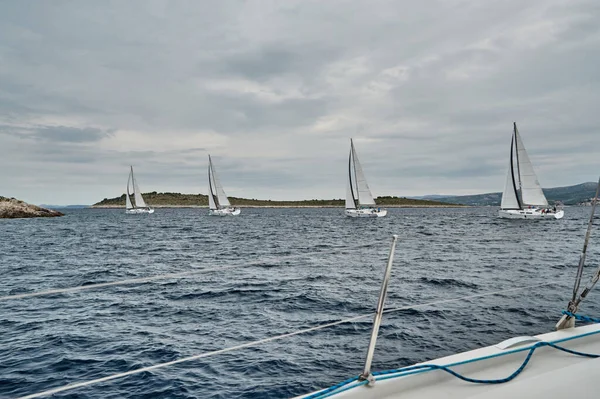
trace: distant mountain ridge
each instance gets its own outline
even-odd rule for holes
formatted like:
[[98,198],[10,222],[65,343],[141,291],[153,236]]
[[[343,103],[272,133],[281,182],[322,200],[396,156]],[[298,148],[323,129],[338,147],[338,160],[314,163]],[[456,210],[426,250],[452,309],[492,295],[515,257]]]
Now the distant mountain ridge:
[[[555,203],[559,201],[566,205],[575,205],[588,203],[594,196],[596,191],[597,183],[593,182],[587,182],[571,186],[548,188],[544,188],[543,191],[550,204]],[[481,194],[456,196],[452,195],[429,195],[412,198],[427,199],[453,204],[461,204],[475,206],[499,206],[501,201],[502,193],[499,192]]]

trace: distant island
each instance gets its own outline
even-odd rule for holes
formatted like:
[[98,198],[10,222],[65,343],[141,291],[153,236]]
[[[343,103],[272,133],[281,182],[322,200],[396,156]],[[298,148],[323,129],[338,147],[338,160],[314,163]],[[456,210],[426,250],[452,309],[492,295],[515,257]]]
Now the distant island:
[[[208,196],[201,194],[160,193],[156,192],[143,193],[143,197],[148,204],[154,207],[208,207]],[[299,201],[282,201],[251,199],[232,197],[228,197],[233,206],[246,207],[343,207],[345,203],[344,199],[321,200],[316,199]],[[384,196],[376,198],[377,206],[398,207],[451,207],[462,206],[458,204],[450,204],[438,201],[413,199],[403,197]],[[125,207],[125,193],[119,197],[113,198],[106,198],[91,207],[100,208]]]
[[[560,202],[566,205],[589,205],[596,192],[597,183],[593,182],[588,182],[571,186],[548,188],[543,189],[544,194],[551,205]],[[459,196],[447,195],[429,195],[413,198],[425,199],[439,201],[443,203],[454,204],[463,204],[473,206],[500,206],[502,193],[500,192]]]
[[[377,206],[386,207],[446,207],[469,206],[500,206],[502,192],[481,194],[460,196],[450,195],[427,195],[419,197],[408,197],[382,196],[376,198]],[[588,205],[595,194],[597,184],[593,182],[588,182],[577,185],[542,189],[551,205],[560,202],[566,205]],[[160,193],[156,191],[142,194],[147,203],[154,207],[208,207],[208,196],[202,194]],[[342,199],[321,200],[317,199],[297,201],[285,201],[265,200],[229,197],[232,206],[249,207],[343,207],[346,202]],[[119,197],[111,198],[106,198],[91,207],[99,208],[125,207],[125,193]]]
[[56,211],[36,206],[17,199],[0,196],[0,218],[22,218],[45,217],[51,217],[64,216],[61,212]]

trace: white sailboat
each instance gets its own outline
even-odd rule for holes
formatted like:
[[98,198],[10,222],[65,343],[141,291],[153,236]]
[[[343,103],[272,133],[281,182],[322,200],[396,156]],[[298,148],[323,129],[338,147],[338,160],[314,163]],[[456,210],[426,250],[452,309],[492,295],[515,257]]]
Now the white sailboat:
[[209,199],[209,215],[220,216],[235,216],[241,214],[241,209],[232,207],[226,195],[216,172],[210,156],[209,154],[209,165],[208,169],[209,187],[209,191],[208,195]]
[[514,124],[514,131],[512,136],[509,161],[509,166],[499,213],[500,218],[521,219],[561,219],[564,215],[564,210],[550,207],[540,185],[515,123]]
[[351,138],[351,147],[349,156],[348,173],[345,208],[345,215],[349,217],[382,217],[387,215],[387,210],[383,209],[377,207],[370,190],[356,152]]
[[[154,213],[154,209],[153,209],[146,204],[143,198],[140,190],[134,175],[133,168],[131,165],[131,167],[127,185],[126,202],[126,214]],[[133,203],[131,197],[133,191],[134,200]]]

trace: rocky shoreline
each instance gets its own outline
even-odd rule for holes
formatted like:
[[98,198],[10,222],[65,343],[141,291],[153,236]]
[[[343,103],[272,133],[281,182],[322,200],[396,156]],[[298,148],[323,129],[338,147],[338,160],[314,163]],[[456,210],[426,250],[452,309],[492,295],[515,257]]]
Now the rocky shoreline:
[[63,216],[64,214],[57,211],[39,207],[14,198],[8,198],[0,196],[0,218],[22,218],[45,217],[54,217]]

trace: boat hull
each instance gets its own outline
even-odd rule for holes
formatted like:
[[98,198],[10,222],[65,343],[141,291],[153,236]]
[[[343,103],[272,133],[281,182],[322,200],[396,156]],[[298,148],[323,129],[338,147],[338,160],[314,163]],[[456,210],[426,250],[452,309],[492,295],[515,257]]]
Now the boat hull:
[[209,211],[209,215],[212,216],[236,216],[240,214],[241,213],[241,209],[237,208],[225,208],[221,209],[210,209]]
[[[552,348],[537,348],[524,372],[512,381],[502,384],[475,384],[459,380],[439,369],[423,373],[399,370],[376,376],[373,386],[355,386],[351,383],[336,389],[323,390],[319,396],[316,392],[295,398],[366,399],[383,399],[463,398],[480,399],[522,398],[537,399],[576,397],[592,397],[584,390],[589,389],[591,380],[597,377],[600,367],[600,359],[593,359],[564,353]],[[541,341],[552,342],[562,347],[586,353],[596,354],[600,353],[600,325],[594,324],[538,335],[534,337],[516,337],[498,344],[433,360],[415,365],[431,364],[449,366],[455,372],[476,379],[496,379],[508,376],[520,367],[530,347]],[[580,385],[579,392],[574,389]]]
[[507,219],[544,219],[553,220],[560,219],[564,217],[564,210],[559,210],[556,212],[546,213],[542,213],[542,208],[530,208],[532,209],[515,210],[511,209],[507,210],[499,209],[499,217]]
[[383,217],[387,215],[387,210],[378,208],[367,208],[363,209],[346,209],[344,214],[348,217],[361,218],[370,218]]
[[142,214],[147,213],[145,214],[150,214],[154,213],[154,209],[150,208],[135,208],[133,209],[128,209],[126,210],[126,214]]

